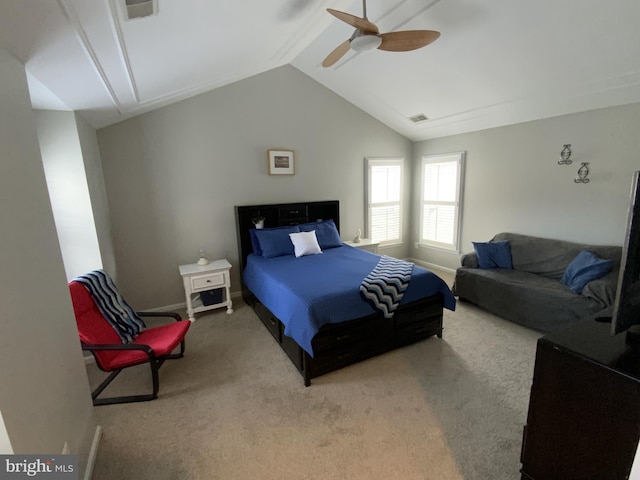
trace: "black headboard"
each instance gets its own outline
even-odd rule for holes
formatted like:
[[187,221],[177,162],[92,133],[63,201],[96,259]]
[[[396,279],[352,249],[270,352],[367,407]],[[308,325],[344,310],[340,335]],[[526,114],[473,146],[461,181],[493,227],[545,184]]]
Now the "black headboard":
[[252,252],[249,230],[255,227],[252,220],[259,213],[264,219],[264,228],[299,224],[321,220],[332,219],[339,231],[340,227],[339,220],[339,202],[335,200],[329,201],[302,202],[294,203],[257,205],[235,206],[237,235],[241,269],[245,269],[247,256]]

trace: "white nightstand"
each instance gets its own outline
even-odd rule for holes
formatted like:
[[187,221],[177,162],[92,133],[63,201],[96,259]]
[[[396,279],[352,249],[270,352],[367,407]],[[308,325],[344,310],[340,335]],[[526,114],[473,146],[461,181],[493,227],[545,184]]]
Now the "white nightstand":
[[[233,313],[230,291],[230,272],[231,264],[225,259],[212,261],[206,265],[191,264],[187,265],[182,265],[178,268],[183,279],[188,317],[192,322],[196,320],[194,314],[222,307],[227,307],[227,314]],[[221,301],[210,305],[204,305],[200,298],[200,293],[211,290],[216,290],[222,289]]]
[[372,252],[377,254],[378,250],[379,242],[374,242],[369,239],[361,238],[360,242],[356,243],[352,241],[344,241],[345,244],[364,250]]

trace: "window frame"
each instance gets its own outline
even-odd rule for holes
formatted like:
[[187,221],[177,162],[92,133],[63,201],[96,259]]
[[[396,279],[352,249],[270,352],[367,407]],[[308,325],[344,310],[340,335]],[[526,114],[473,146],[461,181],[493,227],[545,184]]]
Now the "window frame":
[[403,244],[403,223],[405,182],[404,179],[405,170],[404,165],[405,161],[404,157],[367,157],[365,160],[366,189],[365,190],[365,216],[366,222],[365,229],[367,238],[372,239],[371,223],[372,213],[372,177],[371,172],[373,166],[389,166],[396,165],[400,167],[399,201],[395,202],[384,202],[384,204],[398,204],[399,208],[399,234],[397,239],[384,240],[379,242],[379,246],[391,246]]
[[[464,176],[466,153],[465,151],[428,155],[423,155],[421,162],[420,193],[420,211],[418,237],[418,246],[443,250],[449,252],[461,253],[461,237]],[[446,163],[453,163],[454,161],[457,165],[456,178],[456,197],[454,201],[425,201],[425,176],[427,164]],[[448,243],[440,242],[423,238],[425,206],[429,204],[454,205],[453,239],[453,243]]]

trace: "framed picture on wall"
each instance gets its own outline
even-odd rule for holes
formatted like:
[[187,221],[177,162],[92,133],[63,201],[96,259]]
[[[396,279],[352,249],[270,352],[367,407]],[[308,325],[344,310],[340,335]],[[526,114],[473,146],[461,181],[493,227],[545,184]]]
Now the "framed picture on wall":
[[270,175],[295,175],[295,152],[292,150],[280,150],[270,149],[268,152],[268,166]]

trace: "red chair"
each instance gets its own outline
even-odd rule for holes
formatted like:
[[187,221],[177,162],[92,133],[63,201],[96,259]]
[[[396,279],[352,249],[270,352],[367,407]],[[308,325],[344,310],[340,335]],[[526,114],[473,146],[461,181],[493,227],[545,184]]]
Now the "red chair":
[[[159,388],[158,371],[166,359],[182,358],[185,350],[185,336],[191,324],[189,320],[181,320],[179,315],[169,312],[135,312],[142,317],[173,317],[176,322],[143,330],[130,344],[123,343],[114,329],[103,316],[92,296],[82,283],[71,281],[69,285],[78,330],[83,350],[91,352],[95,358],[97,366],[103,371],[112,373],[92,392],[93,405],[99,405],[156,400]],[[97,399],[103,390],[110,384],[123,369],[149,362],[153,384],[153,391],[149,394]],[[180,353],[172,353],[180,344]]]

